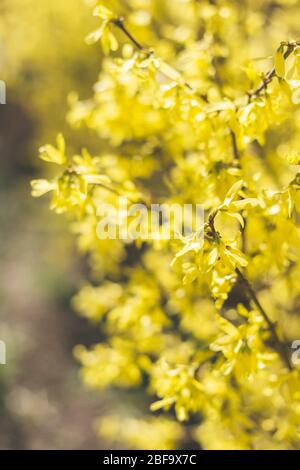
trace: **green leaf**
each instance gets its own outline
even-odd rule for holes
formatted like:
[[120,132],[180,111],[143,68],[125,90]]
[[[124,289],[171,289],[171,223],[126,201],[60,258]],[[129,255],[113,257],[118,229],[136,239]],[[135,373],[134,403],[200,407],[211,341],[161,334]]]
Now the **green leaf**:
[[60,133],[59,132],[56,139],[58,151],[59,150],[64,156],[65,152],[65,140],[62,134]]
[[210,253],[208,256],[208,264],[209,266],[214,265],[217,260],[219,253],[218,254],[218,249],[216,248],[214,248]]
[[228,206],[238,194],[239,190],[241,189],[244,183],[243,180],[239,180],[230,188],[226,195],[224,203],[224,206]]
[[227,256],[231,258],[234,262],[234,264],[244,267],[248,266],[248,262],[244,255],[241,251],[236,248],[232,247],[229,248],[231,249],[226,249],[225,252]]
[[33,197],[39,197],[55,189],[56,186],[55,183],[49,181],[44,179],[39,179],[31,181],[32,192],[31,193]]
[[40,157],[42,160],[60,165],[62,165],[67,162],[65,161],[67,160],[65,154],[65,142],[64,138],[62,134],[58,134],[57,139],[56,137],[57,147],[56,149],[54,146],[48,144],[44,146],[43,146],[39,149]]
[[237,220],[240,224],[242,228],[244,228],[244,224],[245,225],[243,217],[238,213],[226,212],[227,215],[236,219],[237,219]]
[[91,45],[99,41],[102,37],[107,27],[108,23],[107,21],[104,21],[100,27],[96,30],[92,32],[85,38],[85,42],[89,45]]
[[108,20],[107,21],[111,20],[114,16],[113,12],[104,6],[102,5],[98,5],[94,10],[93,15],[99,17],[104,20]]
[[261,206],[261,202],[256,198],[244,198],[246,199],[239,200],[232,203],[232,207],[233,206],[238,210],[248,209],[250,207],[254,207]]
[[109,54],[111,50],[115,52],[118,48],[118,43],[115,37],[107,27],[103,32],[101,39],[101,43],[104,54],[107,55]]
[[277,76],[281,78],[285,78],[285,65],[284,52],[284,48],[282,44],[277,50],[274,57],[274,65],[275,71]]
[[102,185],[107,185],[111,183],[111,181],[109,177],[105,175],[89,174],[85,174],[87,175],[83,175],[84,180],[89,184]]

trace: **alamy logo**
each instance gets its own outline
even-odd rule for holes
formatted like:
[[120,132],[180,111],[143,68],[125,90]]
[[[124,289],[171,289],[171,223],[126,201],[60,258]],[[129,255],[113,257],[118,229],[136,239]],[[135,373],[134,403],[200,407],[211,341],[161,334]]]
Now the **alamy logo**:
[[5,365],[6,363],[6,346],[5,342],[0,340],[0,365]]
[[293,104],[297,105],[300,104],[300,88],[295,89],[292,95],[292,100]]
[[292,343],[291,348],[295,351],[292,353],[291,360],[294,365],[299,365],[300,363],[300,340],[294,340]]
[[196,231],[203,225],[204,217],[203,205],[181,204],[157,204],[147,205],[139,203],[135,204],[129,204],[128,199],[124,197],[120,197],[116,205],[105,204],[100,206],[97,211],[97,215],[100,220],[97,226],[97,236],[102,240],[106,239],[135,240],[162,240],[179,239]]
[[0,104],[2,105],[6,104],[6,85],[4,81],[0,80]]

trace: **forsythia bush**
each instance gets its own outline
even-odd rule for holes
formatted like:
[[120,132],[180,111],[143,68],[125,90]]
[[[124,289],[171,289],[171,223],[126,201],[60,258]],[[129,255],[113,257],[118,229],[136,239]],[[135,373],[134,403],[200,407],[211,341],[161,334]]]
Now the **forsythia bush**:
[[[298,35],[299,2],[295,0],[228,1],[224,0],[112,0],[95,5],[94,15],[99,19],[99,27],[86,38],[88,43],[100,43],[106,57],[91,98],[83,102],[73,93],[67,121],[74,127],[85,127],[98,136],[98,153],[92,156],[86,149],[71,156],[63,136],[58,134],[56,146],[46,145],[40,149],[40,158],[59,167],[56,178],[32,181],[34,197],[52,192],[51,209],[68,214],[81,251],[90,255],[92,283],[86,283],[74,299],[75,309],[100,328],[107,339],[90,349],[78,346],[75,353],[82,365],[82,378],[88,386],[100,389],[107,387],[142,388],[152,396],[152,415],[141,419],[107,416],[99,422],[100,435],[120,438],[130,446],[145,448],[173,448],[190,439],[206,449],[294,449],[300,447],[300,374],[292,360],[291,342],[300,337],[300,267],[299,263],[300,159],[300,43]],[[131,202],[202,205],[205,210],[205,223],[191,234],[180,239],[165,239],[160,229],[154,239],[146,240],[142,233],[138,240],[99,239],[96,231],[101,207],[109,203],[116,207],[121,196]]]

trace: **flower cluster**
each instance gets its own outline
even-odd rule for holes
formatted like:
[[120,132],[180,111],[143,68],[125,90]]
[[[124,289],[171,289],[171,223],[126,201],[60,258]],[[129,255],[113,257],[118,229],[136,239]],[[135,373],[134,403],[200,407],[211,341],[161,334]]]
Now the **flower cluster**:
[[[94,157],[86,151],[69,156],[62,136],[58,135],[56,148],[48,144],[40,149],[40,158],[62,170],[49,180],[32,181],[34,197],[52,192],[51,209],[69,214],[81,249],[90,255],[93,277],[74,298],[74,307],[84,316],[99,326],[107,339],[90,349],[78,346],[75,353],[82,365],[82,378],[89,386],[102,389],[107,387],[142,388],[153,397],[151,409],[158,417],[141,419],[140,428],[159,447],[155,433],[170,433],[170,440],[160,442],[164,448],[174,447],[187,432],[202,447],[210,449],[289,449],[300,448],[300,377],[290,358],[289,344],[300,331],[298,318],[300,291],[300,232],[298,227],[300,204],[299,144],[300,140],[299,108],[296,96],[300,86],[300,43],[297,38],[281,42],[282,38],[296,35],[299,6],[292,0],[268,1],[243,2],[182,0],[115,0],[96,5],[94,12],[100,26],[86,38],[88,43],[100,43],[105,55],[98,80],[89,99],[81,101],[76,94],[71,94],[68,121],[75,128],[86,128],[95,135],[98,151]],[[119,196],[146,203],[202,204],[205,210],[204,224],[180,240],[99,240],[96,232],[98,207],[106,203],[116,205]],[[99,425],[102,435],[120,434],[137,446],[144,444],[137,431],[138,421],[131,417],[126,432],[122,423],[110,417]],[[176,425],[172,419],[160,417],[162,410],[175,416],[181,424]],[[272,46],[276,53],[269,57]]]

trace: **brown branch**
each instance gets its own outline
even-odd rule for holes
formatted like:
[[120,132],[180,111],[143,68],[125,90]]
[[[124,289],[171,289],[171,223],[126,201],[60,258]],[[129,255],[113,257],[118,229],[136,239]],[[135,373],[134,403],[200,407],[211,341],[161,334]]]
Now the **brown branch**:
[[99,187],[106,190],[107,191],[112,193],[119,197],[122,197],[126,199],[131,203],[133,204],[137,204],[139,203],[143,204],[149,209],[150,207],[149,202],[142,198],[136,201],[131,198],[128,196],[127,196],[125,192],[123,192],[117,188],[107,185],[104,183],[92,183],[93,187]]
[[[258,299],[254,290],[249,282],[238,268],[236,268],[236,272],[240,280],[247,291],[250,298],[265,320],[268,326],[277,350],[286,366],[291,370],[293,369],[291,362],[284,344],[281,341],[279,337],[274,323],[270,319]],[[138,50],[143,51],[149,55],[153,54],[152,49],[143,46],[130,32],[124,24],[124,18],[120,17],[111,21],[112,23],[122,31],[132,43],[136,46]],[[247,93],[249,100],[258,97],[262,91],[266,89],[276,75],[275,68],[272,68],[266,75],[261,84],[254,90]],[[239,161],[239,152],[235,134],[230,128],[230,133],[232,141],[233,151],[235,159]],[[285,44],[287,48],[284,54],[285,61],[289,57],[296,47],[300,45],[299,41]],[[209,217],[208,224],[213,236],[217,234],[214,225],[214,221],[218,211],[213,211]],[[188,83],[184,81],[184,86],[193,91],[193,87]],[[201,98],[207,101],[207,96],[201,96]]]
[[[285,346],[280,339],[277,332],[275,324],[271,320],[263,307],[260,302],[253,288],[248,280],[242,273],[238,268],[235,269],[236,273],[242,284],[248,293],[250,298],[263,317],[267,324],[274,342],[275,344],[275,348],[279,354],[285,364],[289,370],[293,370],[291,362]],[[220,236],[216,230],[214,224],[215,218],[218,213],[218,210],[214,210],[209,216],[208,221],[208,225],[211,232],[210,236],[214,238],[217,236]]]
[[[127,37],[135,46],[139,50],[144,52],[148,55],[153,54],[153,50],[150,48],[142,45],[132,34],[125,25],[125,19],[122,17],[118,17],[111,20],[111,23],[121,30]],[[257,98],[263,90],[266,90],[268,86],[276,75],[276,72],[274,66],[266,75],[263,80],[261,84],[254,90],[247,92],[248,100],[250,102],[252,98]],[[285,61],[292,53],[296,47],[300,45],[300,41],[284,43],[281,44],[287,47],[287,48],[284,54]],[[196,92],[192,86],[188,82],[184,81],[183,85],[191,91]],[[201,99],[208,103],[208,99],[206,94],[199,94]]]
[[[256,89],[249,92],[248,93],[249,101],[253,98],[254,98],[258,97],[263,90],[267,89],[267,87],[271,82],[276,75],[276,73],[275,68],[272,68],[266,75],[262,82]],[[287,49],[284,54],[284,59],[286,60],[300,43],[298,40],[297,42],[293,42],[289,43],[286,44],[287,48]]]
[[261,314],[268,325],[270,331],[275,344],[276,349],[280,355],[283,361],[290,371],[293,369],[290,359],[285,346],[280,339],[277,332],[275,324],[271,321],[265,310],[258,299],[254,290],[249,282],[246,278],[238,268],[236,268],[236,272],[240,280],[244,287],[247,291],[249,296],[254,304]]
[[[135,46],[139,50],[144,52],[149,55],[153,54],[153,50],[150,48],[142,45],[132,34],[125,25],[125,19],[122,17],[118,17],[111,20],[111,23],[121,30],[127,37]],[[275,68],[272,68],[266,75],[261,84],[254,90],[247,92],[248,99],[250,103],[252,98],[258,97],[262,91],[266,89],[276,75]],[[297,42],[281,43],[288,47],[284,54],[284,59],[286,60],[300,43],[300,41],[295,41]],[[184,81],[184,86],[190,90],[195,92],[194,88],[188,83],[189,82]],[[200,96],[204,101],[208,103],[208,99],[206,94],[201,94]]]
[[237,141],[235,133],[230,128],[230,134],[232,142],[232,145],[234,157],[238,162],[240,159],[240,157],[239,150],[237,145]]
[[[127,37],[135,46],[140,51],[145,53],[150,56],[155,52],[150,48],[142,45],[132,34],[125,25],[125,20],[123,17],[119,17],[110,21],[113,24],[123,32]],[[191,91],[195,92],[194,88],[187,82],[183,80],[183,85]],[[208,102],[207,95],[203,94],[199,94],[200,98],[206,102]]]
[[117,18],[112,20],[111,22],[124,33],[127,37],[140,51],[144,51],[150,54],[151,54],[152,51],[148,48],[143,46],[130,32],[127,28],[124,23],[125,21],[123,17],[119,17]]

